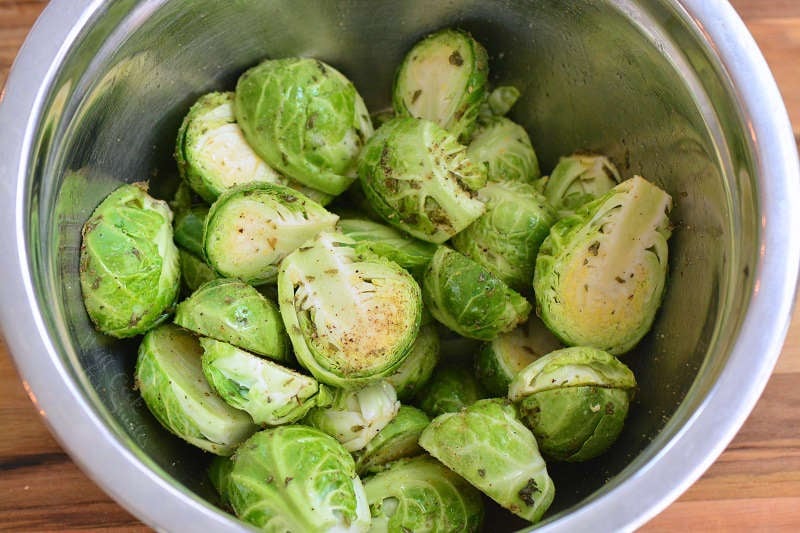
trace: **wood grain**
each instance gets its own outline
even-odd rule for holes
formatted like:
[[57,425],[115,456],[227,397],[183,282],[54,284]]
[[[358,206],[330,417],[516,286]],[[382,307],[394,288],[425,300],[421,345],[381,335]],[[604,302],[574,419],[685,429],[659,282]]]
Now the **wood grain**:
[[[796,305],[792,324],[780,360],[760,401],[746,423],[728,448],[698,482],[679,499],[642,529],[655,532],[683,530],[723,531],[740,530],[779,531],[800,531],[800,349],[800,305]],[[51,531],[102,529],[117,531],[142,531],[147,529],[88,480],[61,450],[44,425],[28,398],[10,359],[6,345],[0,336],[0,426],[5,432],[0,441],[0,530]],[[734,0],[733,4],[753,34],[773,71],[787,105],[796,137],[800,137],[800,0]],[[11,64],[25,36],[46,2],[0,0],[0,87],[4,82]]]

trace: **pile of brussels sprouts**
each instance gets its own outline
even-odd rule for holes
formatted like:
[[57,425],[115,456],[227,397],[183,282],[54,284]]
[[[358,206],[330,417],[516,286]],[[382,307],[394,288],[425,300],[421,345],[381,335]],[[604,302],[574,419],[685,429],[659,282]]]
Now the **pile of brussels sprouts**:
[[175,154],[183,181],[170,203],[150,197],[142,184],[123,185],[104,200],[84,226],[79,270],[86,310],[99,331],[120,338],[142,335],[134,381],[151,413],[173,434],[215,455],[208,472],[223,501],[239,518],[267,531],[475,531],[481,527],[486,497],[532,523],[542,518],[556,492],[544,461],[583,461],[603,454],[619,435],[637,385],[633,373],[616,357],[629,351],[649,330],[665,289],[671,198],[638,175],[625,180],[606,157],[581,153],[562,158],[549,176],[543,178],[526,130],[505,116],[520,94],[514,87],[489,88],[487,51],[466,32],[447,29],[428,36],[411,49],[396,72],[391,110],[371,116],[353,84],[333,67],[312,58],[266,60],[240,76],[234,92],[205,94],[191,107],[179,131]]

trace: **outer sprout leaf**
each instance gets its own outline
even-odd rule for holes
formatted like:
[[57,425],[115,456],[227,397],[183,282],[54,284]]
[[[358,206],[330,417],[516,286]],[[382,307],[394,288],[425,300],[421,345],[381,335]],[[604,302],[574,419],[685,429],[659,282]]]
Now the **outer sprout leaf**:
[[549,203],[558,211],[559,217],[564,217],[573,213],[581,206],[605,194],[621,181],[620,175],[614,164],[607,157],[587,154],[574,154],[568,157],[562,157],[548,179],[544,187],[544,193]]

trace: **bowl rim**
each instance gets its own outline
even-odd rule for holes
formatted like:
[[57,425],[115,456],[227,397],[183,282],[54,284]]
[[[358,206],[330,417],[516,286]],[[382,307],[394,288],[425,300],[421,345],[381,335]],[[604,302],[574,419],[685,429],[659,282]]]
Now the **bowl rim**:
[[[700,406],[663,449],[640,470],[607,493],[591,498],[569,514],[569,520],[557,519],[541,524],[544,530],[589,530],[601,523],[611,531],[637,528],[664,509],[701,476],[733,439],[760,397],[780,354],[791,319],[800,265],[800,234],[783,229],[800,227],[800,165],[788,115],[775,81],[752,36],[730,3],[699,0],[674,0],[690,23],[702,24],[702,35],[731,81],[750,135],[758,184],[760,254],[752,272],[754,283],[748,308],[724,369]],[[155,465],[122,444],[83,395],[80,385],[56,353],[38,306],[27,247],[25,200],[27,175],[33,150],[32,139],[43,105],[61,63],[82,30],[103,7],[103,0],[73,0],[50,3],[32,28],[12,67],[0,99],[0,246],[9,252],[0,262],[6,281],[0,285],[0,302],[25,302],[0,306],[0,326],[28,394],[59,443],[83,471],[128,511],[156,529],[181,530],[191,515],[193,528],[219,530],[248,527],[177,483],[171,483]],[[753,372],[752,353],[758,353],[762,362]]]

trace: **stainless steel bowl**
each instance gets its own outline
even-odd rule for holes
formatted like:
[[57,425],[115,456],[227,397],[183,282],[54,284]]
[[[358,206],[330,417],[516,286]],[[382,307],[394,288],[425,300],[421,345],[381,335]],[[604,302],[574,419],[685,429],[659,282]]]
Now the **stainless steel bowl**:
[[664,187],[676,199],[668,294],[653,331],[627,359],[642,386],[624,433],[609,454],[582,466],[551,466],[559,495],[543,527],[551,529],[631,528],[642,523],[669,504],[707,468],[730,441],[754,405],[773,368],[787,330],[800,259],[800,191],[797,155],[786,113],[771,75],[742,22],[726,2],[699,0],[517,0],[383,1],[247,0],[143,1],[53,0],[34,27],[10,75],[0,109],[0,219],[2,327],[18,367],[40,411],[67,451],[107,492],[145,522],[160,529],[232,530],[243,526],[217,508],[204,474],[205,457],[168,435],[154,421],[131,387],[136,341],[113,342],[93,332],[82,306],[77,275],[80,227],[100,199],[120,183],[150,179],[166,193],[174,183],[173,143],[180,119],[195,98],[208,90],[231,87],[238,73],[263,58],[305,54],[331,62],[352,78],[373,110],[387,105],[393,70],[408,47],[427,32],[445,26],[465,27],[488,46],[495,80],[515,84],[523,94],[512,115],[527,128],[547,170],[559,155],[581,148],[608,152],[627,176],[638,172]]

